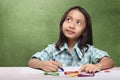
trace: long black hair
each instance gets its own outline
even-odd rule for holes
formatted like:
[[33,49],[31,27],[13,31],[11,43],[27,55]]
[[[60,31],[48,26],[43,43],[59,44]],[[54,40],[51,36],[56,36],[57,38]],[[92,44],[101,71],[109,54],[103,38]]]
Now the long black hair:
[[91,45],[93,45],[92,28],[92,24],[91,19],[87,11],[81,7],[79,6],[74,6],[72,7],[66,11],[62,17],[59,25],[60,27],[60,31],[59,38],[56,44],[56,49],[59,50],[60,50],[60,46],[61,47],[65,44],[63,43],[67,43],[67,39],[62,30],[62,27],[64,22],[66,18],[66,17],[71,10],[77,9],[78,10],[84,15],[86,24],[85,30],[83,32],[81,36],[79,36],[79,40],[77,41],[79,41],[78,45],[79,49],[83,52],[86,52],[88,49],[88,44]]

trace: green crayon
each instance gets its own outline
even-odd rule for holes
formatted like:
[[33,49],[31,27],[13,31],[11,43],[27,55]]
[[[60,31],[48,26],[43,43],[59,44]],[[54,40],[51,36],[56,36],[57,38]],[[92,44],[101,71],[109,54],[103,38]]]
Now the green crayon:
[[59,73],[55,72],[45,72],[44,75],[50,75],[55,76],[59,76]]

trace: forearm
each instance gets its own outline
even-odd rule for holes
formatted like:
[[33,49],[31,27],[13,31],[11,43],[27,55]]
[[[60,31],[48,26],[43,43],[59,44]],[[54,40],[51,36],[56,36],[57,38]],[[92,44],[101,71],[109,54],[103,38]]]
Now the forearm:
[[34,58],[36,59],[32,59],[28,62],[28,66],[34,68],[40,68],[41,70],[42,66],[42,61],[39,61],[41,60]]
[[110,68],[114,67],[114,63],[112,59],[108,57],[105,57],[101,59],[98,64],[95,64],[100,67],[101,70]]
[[86,64],[82,66],[81,67],[79,71],[82,72],[83,71],[93,73],[97,72],[101,70],[108,69],[114,67],[114,62],[112,61],[113,60],[108,57],[104,57],[98,62],[100,63],[94,64]]

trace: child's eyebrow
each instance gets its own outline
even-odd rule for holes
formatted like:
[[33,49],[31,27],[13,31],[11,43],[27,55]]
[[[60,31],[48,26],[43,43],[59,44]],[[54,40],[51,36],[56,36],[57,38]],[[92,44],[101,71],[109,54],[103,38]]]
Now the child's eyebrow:
[[[70,15],[67,15],[66,18],[69,17],[74,18]],[[84,21],[83,19],[79,18],[77,19]]]
[[76,19],[79,21],[84,23],[85,21],[81,19]]
[[66,18],[68,17],[72,17],[73,16],[67,15]]
[[[79,20],[81,22],[85,22],[85,20],[79,18],[76,20]],[[67,16],[65,17],[67,18],[73,18],[73,17],[69,15]]]

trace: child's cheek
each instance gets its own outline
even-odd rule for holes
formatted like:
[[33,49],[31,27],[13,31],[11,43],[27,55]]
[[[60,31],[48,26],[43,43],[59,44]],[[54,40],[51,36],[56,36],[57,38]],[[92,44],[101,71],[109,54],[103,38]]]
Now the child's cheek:
[[63,24],[63,28],[68,28],[69,26],[69,24],[65,22]]

